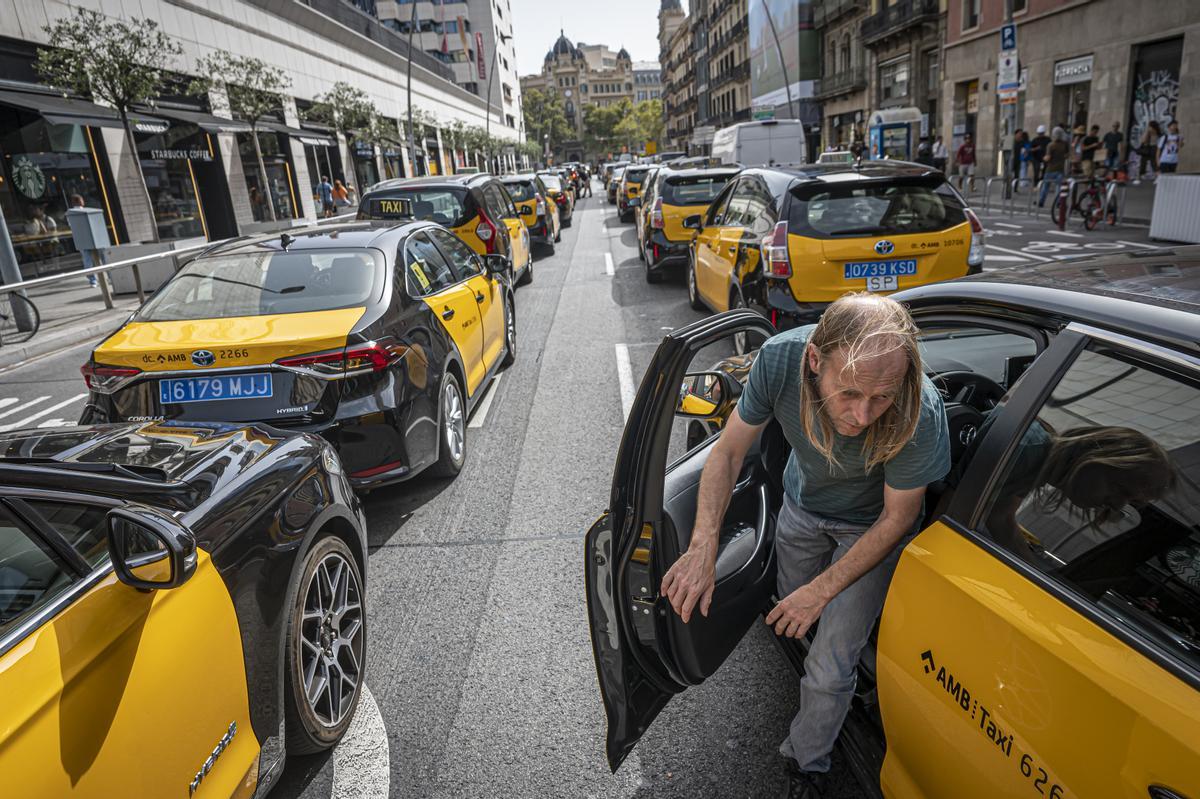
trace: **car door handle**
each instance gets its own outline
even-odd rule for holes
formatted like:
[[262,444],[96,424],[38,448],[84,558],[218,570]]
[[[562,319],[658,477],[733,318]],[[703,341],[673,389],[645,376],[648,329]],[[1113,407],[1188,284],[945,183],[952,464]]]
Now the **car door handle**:
[[1183,795],[1163,786],[1153,785],[1148,787],[1149,796],[1153,799],[1186,799]]
[[477,303],[483,303],[486,298],[482,292],[478,292],[475,294],[475,298],[477,301]]
[[442,313],[442,318],[446,320],[450,320],[455,314],[454,309],[447,307]]
[[736,252],[737,250],[738,249],[736,245],[733,245],[728,248],[730,253],[732,254]]

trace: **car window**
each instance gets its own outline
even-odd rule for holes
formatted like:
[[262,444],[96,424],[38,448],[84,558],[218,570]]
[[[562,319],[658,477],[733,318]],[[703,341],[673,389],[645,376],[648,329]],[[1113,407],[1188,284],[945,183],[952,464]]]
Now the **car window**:
[[514,202],[520,202],[533,199],[536,191],[535,187],[532,182],[526,181],[520,182],[506,183],[505,187]]
[[17,521],[4,509],[0,507],[0,636],[7,634],[26,618],[61,594],[72,583],[72,576],[65,563],[39,538]]
[[551,191],[557,192],[562,191],[562,185],[560,180],[558,177],[550,175],[543,175],[541,178],[546,188],[547,188]]
[[436,229],[427,231],[440,248],[446,259],[461,279],[466,279],[483,273],[482,265],[472,250],[455,235],[445,230]]
[[73,547],[90,566],[96,566],[108,560],[106,516],[107,510],[99,506],[42,499],[24,499],[25,503],[31,507]]
[[923,177],[914,178],[897,178],[884,181],[838,183],[802,184],[792,190],[788,214],[789,233],[819,238],[931,232],[964,224],[966,218],[962,202],[941,177]]
[[645,180],[648,170],[646,169],[631,169],[626,170],[624,179],[627,184],[639,185]]
[[413,233],[404,246],[404,259],[407,286],[411,294],[419,297],[428,296],[453,285],[457,280],[445,258],[424,232]]
[[1094,345],[1080,354],[1022,434],[988,501],[983,529],[993,540],[1050,577],[1067,586],[1124,627],[1172,650],[1200,670],[1200,457],[1200,388],[1192,379],[1106,346]]
[[664,204],[681,206],[692,205],[706,205],[712,202],[731,179],[731,175],[706,175],[694,177],[671,177],[663,180],[661,192]]
[[487,186],[485,193],[490,208],[494,209],[497,218],[502,218],[516,215],[516,210],[506,192],[502,189],[498,183],[492,183]]
[[718,226],[722,224],[729,205],[730,197],[735,187],[730,185],[710,206],[705,221],[705,226]]
[[753,193],[752,181],[745,179],[738,182],[734,189],[723,217],[721,224],[727,226],[749,227],[752,221],[750,214],[750,206]]
[[370,206],[367,200],[381,197],[390,198],[406,198],[412,201],[412,213],[415,218],[434,222],[450,227],[457,227],[469,221],[466,190],[454,188],[390,189],[384,192],[367,194],[360,206],[359,219],[371,217],[366,211]]
[[747,203],[743,213],[742,225],[752,234],[758,236],[765,235],[771,231],[776,221],[773,197],[762,183],[755,179],[746,179],[746,191]]

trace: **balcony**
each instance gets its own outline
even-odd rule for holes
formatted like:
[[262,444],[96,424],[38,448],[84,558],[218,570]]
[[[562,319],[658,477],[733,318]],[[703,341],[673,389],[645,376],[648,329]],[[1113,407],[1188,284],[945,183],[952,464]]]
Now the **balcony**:
[[862,23],[861,34],[864,44],[871,44],[911,27],[930,21],[935,21],[940,13],[938,0],[899,0],[881,11],[864,19]]
[[842,70],[838,74],[821,78],[816,81],[814,87],[814,94],[817,99],[823,100],[865,89],[867,85],[867,77],[866,68],[862,65],[846,70]]
[[751,118],[751,109],[741,109],[733,112],[710,116],[706,123],[716,128],[726,127],[735,123],[749,121]]
[[708,50],[709,55],[716,55],[725,47],[731,43],[745,38],[748,30],[748,24],[747,20],[743,18],[736,23],[727,31],[713,40],[711,45]]
[[846,14],[865,11],[867,7],[867,0],[824,0],[824,2],[818,2],[814,8],[814,13],[813,23],[815,28],[821,28],[835,21]]
[[745,62],[737,66],[712,78],[709,87],[710,92],[714,92],[726,84],[737,81],[748,80],[750,76],[750,66],[749,62]]
[[735,0],[718,0],[709,7],[708,21],[710,26],[720,18],[722,14],[734,4]]

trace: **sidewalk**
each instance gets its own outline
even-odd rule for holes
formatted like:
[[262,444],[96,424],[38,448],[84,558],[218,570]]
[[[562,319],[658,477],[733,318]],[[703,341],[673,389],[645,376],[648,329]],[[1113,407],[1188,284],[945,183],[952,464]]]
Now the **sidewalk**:
[[0,370],[28,359],[57,351],[81,342],[97,338],[116,329],[139,304],[136,295],[113,296],[114,309],[106,309],[99,288],[90,287],[85,276],[29,290],[27,295],[37,307],[41,319],[38,331],[28,342],[0,347]]
[[[1154,202],[1155,188],[1154,181],[1144,181],[1139,185],[1125,184],[1124,210],[1122,224],[1142,225],[1149,226]],[[976,177],[976,191],[963,194],[974,207],[983,204],[987,177]],[[995,212],[1005,207],[1002,197],[1003,186],[998,180],[992,184],[990,210]],[[1017,193],[1015,209],[1018,214],[1028,214],[1030,187],[1022,186]],[[960,184],[959,177],[951,177],[951,184],[958,188]]]

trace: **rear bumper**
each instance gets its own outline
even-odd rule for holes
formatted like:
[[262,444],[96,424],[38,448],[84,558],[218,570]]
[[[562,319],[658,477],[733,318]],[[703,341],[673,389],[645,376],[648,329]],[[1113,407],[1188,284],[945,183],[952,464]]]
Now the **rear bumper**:
[[646,244],[647,265],[652,269],[657,269],[677,265],[686,265],[689,259],[690,247],[690,242],[677,242],[669,240],[661,229],[654,229]]
[[759,285],[756,291],[746,293],[745,298],[747,305],[764,314],[781,331],[817,322],[830,303],[826,302],[797,302],[786,282],[771,280]]

